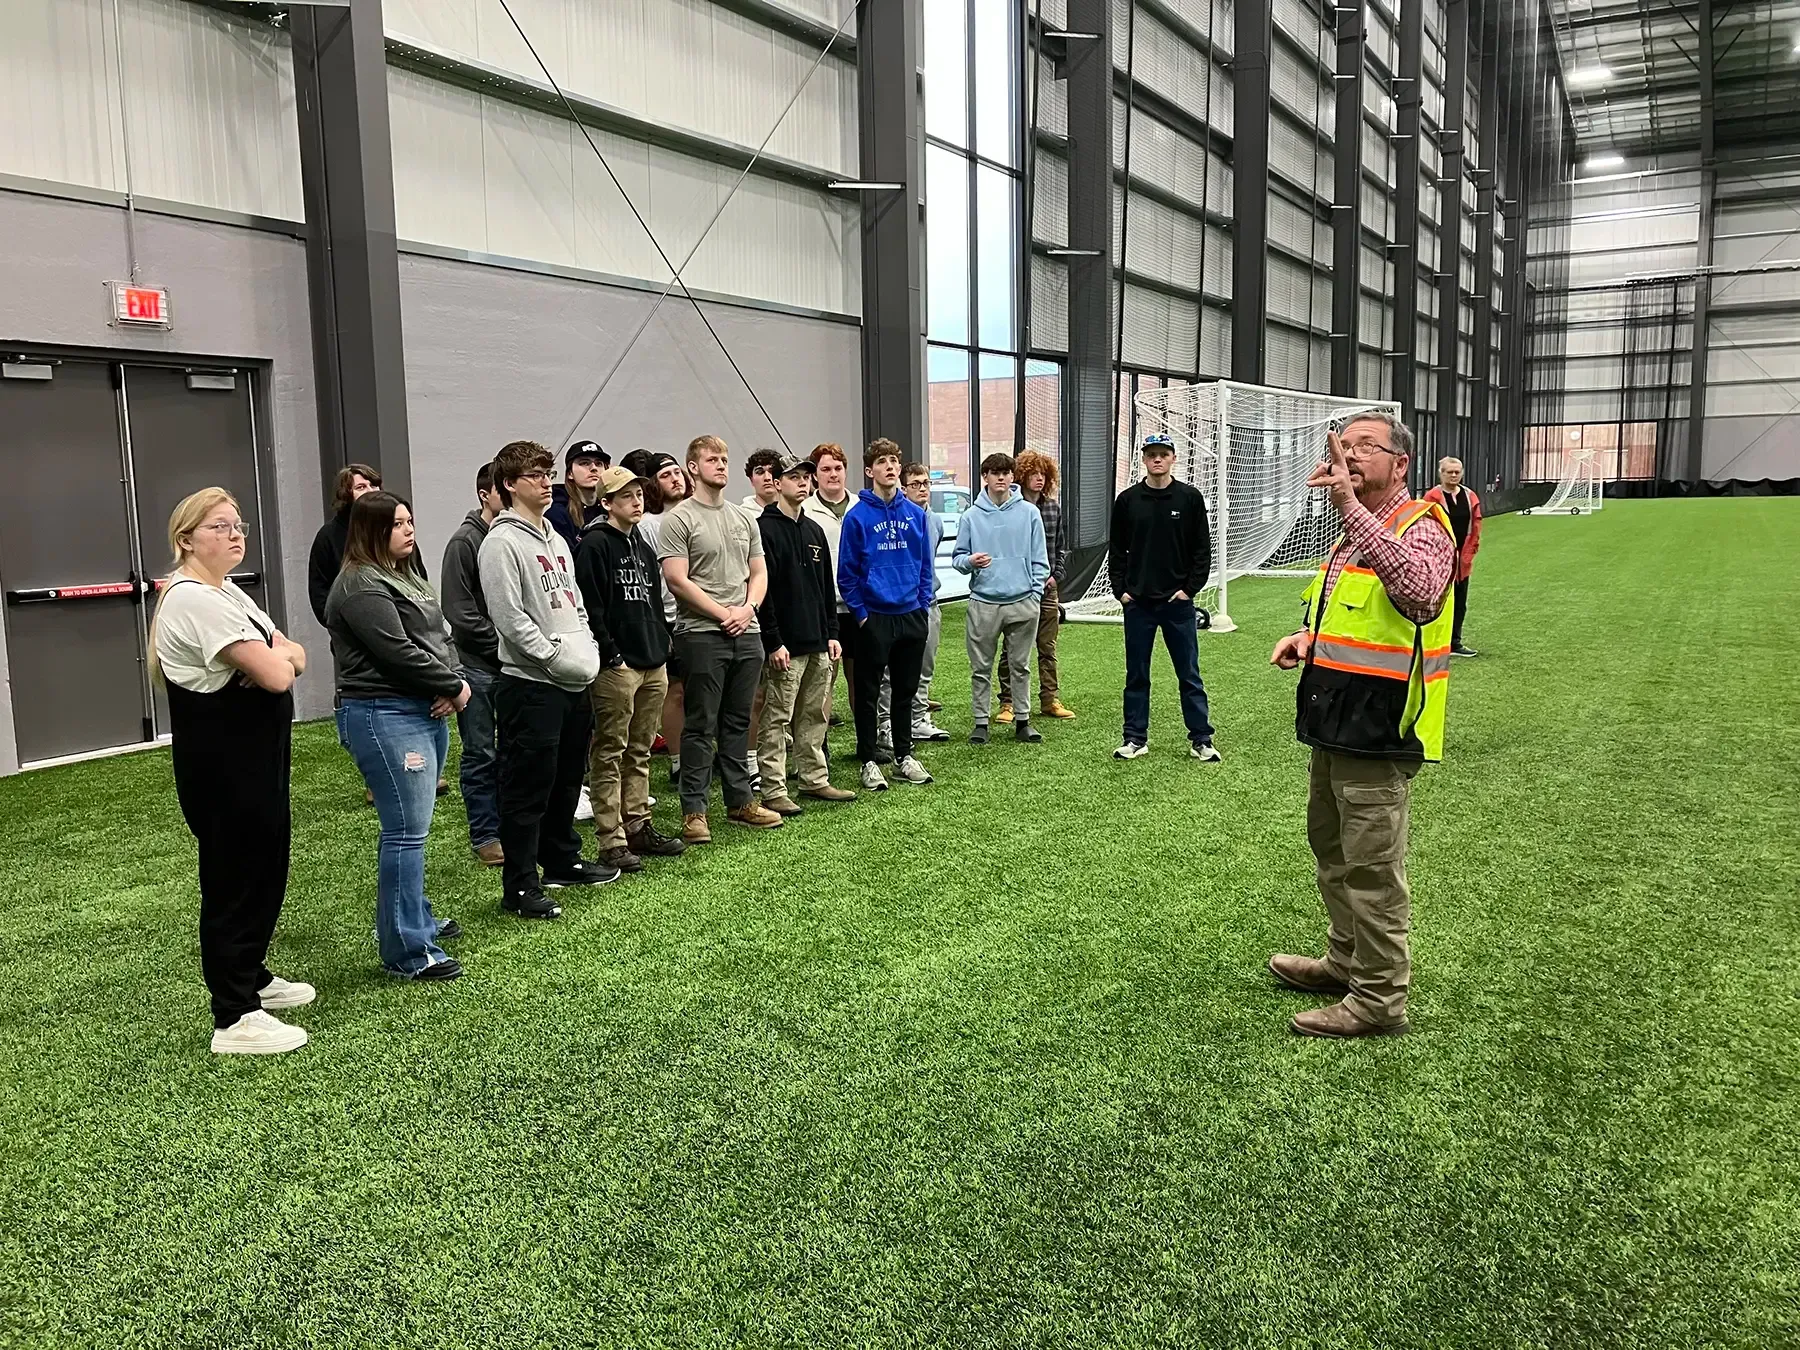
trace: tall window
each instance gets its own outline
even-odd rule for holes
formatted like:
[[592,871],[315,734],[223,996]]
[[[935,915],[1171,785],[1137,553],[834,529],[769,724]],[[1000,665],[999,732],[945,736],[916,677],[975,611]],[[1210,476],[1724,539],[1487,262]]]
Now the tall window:
[[[1020,334],[1022,168],[1022,14],[1017,0],[924,0],[927,375],[930,464],[936,479],[974,489],[980,458],[995,450],[1013,451],[1020,401],[1033,381],[1056,378],[1054,366],[1024,362]],[[1040,397],[1028,399],[1028,438],[1036,440],[1043,428]]]

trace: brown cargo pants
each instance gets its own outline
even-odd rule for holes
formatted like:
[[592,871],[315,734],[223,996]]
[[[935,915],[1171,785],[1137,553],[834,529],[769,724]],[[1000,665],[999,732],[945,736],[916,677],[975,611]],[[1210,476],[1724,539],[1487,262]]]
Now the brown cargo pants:
[[1344,755],[1315,748],[1312,752],[1307,809],[1308,840],[1316,859],[1318,884],[1329,918],[1328,970],[1350,986],[1344,1004],[1362,1021],[1385,1026],[1403,1022],[1410,974],[1410,894],[1405,866],[1411,781],[1419,764]]

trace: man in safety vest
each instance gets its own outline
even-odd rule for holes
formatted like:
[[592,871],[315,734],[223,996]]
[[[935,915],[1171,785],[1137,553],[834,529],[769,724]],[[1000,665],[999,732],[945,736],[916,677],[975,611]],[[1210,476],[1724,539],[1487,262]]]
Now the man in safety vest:
[[1298,691],[1297,738],[1312,748],[1306,825],[1330,926],[1325,959],[1276,953],[1268,968],[1284,986],[1311,993],[1342,995],[1342,1002],[1294,1016],[1291,1029],[1302,1034],[1337,1038],[1404,1033],[1409,979],[1410,895],[1405,868],[1411,779],[1422,763],[1441,758],[1454,604],[1449,595],[1457,566],[1452,527],[1441,506],[1412,498],[1406,477],[1414,440],[1409,429],[1390,414],[1372,411],[1329,435],[1329,456],[1308,482],[1326,488],[1344,520],[1344,533],[1305,596],[1305,627],[1277,643],[1271,659],[1282,670],[1304,665]]

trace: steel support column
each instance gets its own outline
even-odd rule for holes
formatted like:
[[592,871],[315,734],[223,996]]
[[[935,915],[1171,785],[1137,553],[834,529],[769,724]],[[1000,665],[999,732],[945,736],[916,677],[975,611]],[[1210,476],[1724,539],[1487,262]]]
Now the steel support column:
[[1259,384],[1264,382],[1263,339],[1267,321],[1266,250],[1269,188],[1270,60],[1273,21],[1271,0],[1237,0],[1234,15],[1234,54],[1231,66],[1234,84],[1234,252],[1230,367],[1232,379]]
[[290,11],[303,195],[308,226],[307,255],[321,461],[327,498],[338,468],[352,459],[378,467],[389,490],[410,497],[411,479],[386,61],[380,0],[353,0],[341,5],[298,3]]
[[1358,388],[1362,195],[1363,104],[1366,75],[1365,52],[1365,7],[1359,3],[1336,7],[1336,94],[1334,152],[1331,374],[1331,393],[1340,396],[1356,396]]
[[1399,0],[1399,69],[1395,76],[1396,125],[1393,162],[1396,220],[1390,255],[1395,265],[1393,397],[1401,403],[1403,420],[1416,429],[1418,407],[1417,390],[1420,175],[1421,169],[1423,16],[1423,0]]
[[1483,487],[1492,480],[1496,455],[1495,420],[1498,411],[1493,388],[1494,263],[1496,192],[1496,167],[1500,159],[1500,59],[1504,44],[1500,40],[1499,16],[1494,16],[1492,24],[1485,20],[1475,25],[1481,44],[1478,79],[1479,103],[1474,175],[1476,186],[1476,249],[1473,292],[1475,323],[1471,420],[1472,437],[1480,452],[1470,477]]
[[1073,548],[1091,548],[1106,541],[1115,489],[1116,415],[1113,393],[1114,350],[1112,284],[1115,265],[1112,220],[1113,67],[1110,0],[1068,0],[1068,32],[1095,36],[1068,40],[1068,291],[1069,313],[1068,414],[1063,499]]
[[884,436],[899,444],[909,459],[928,460],[924,358],[922,192],[922,154],[918,93],[921,27],[919,0],[872,0],[862,5],[857,44],[860,166],[865,181],[900,184],[899,188],[864,192],[860,229],[863,291],[862,357],[865,441]]
[[1700,0],[1697,18],[1700,78],[1701,170],[1696,279],[1694,288],[1693,325],[1686,475],[1688,482],[1702,479],[1708,367],[1711,278],[1708,270],[1713,265],[1717,179],[1715,158],[1714,19],[1711,0]]
[[[1466,165],[1465,122],[1471,0],[1447,0],[1445,7],[1445,73],[1444,110],[1440,141],[1438,294],[1439,310],[1437,356],[1436,439],[1431,459],[1464,455],[1459,405],[1462,225],[1463,212],[1462,191]],[[1421,472],[1429,476],[1435,470],[1427,465]]]

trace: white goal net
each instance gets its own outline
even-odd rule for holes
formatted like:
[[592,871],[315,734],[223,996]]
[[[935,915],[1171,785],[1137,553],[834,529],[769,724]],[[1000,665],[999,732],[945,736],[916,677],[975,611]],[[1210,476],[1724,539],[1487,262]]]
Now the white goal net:
[[1592,448],[1574,447],[1565,451],[1563,472],[1550,498],[1543,506],[1521,510],[1521,515],[1546,514],[1582,515],[1600,510],[1603,504],[1603,482],[1598,463],[1598,452]]
[[[1244,575],[1307,576],[1328,556],[1340,531],[1339,517],[1324,491],[1305,484],[1327,453],[1327,432],[1341,428],[1351,415],[1379,409],[1399,415],[1399,405],[1216,381],[1146,390],[1137,394],[1138,442],[1155,433],[1169,436],[1176,448],[1175,477],[1199,487],[1206,501],[1212,533],[1213,567],[1208,589],[1195,601],[1210,617],[1210,631],[1234,631],[1228,605],[1229,582]],[[1122,622],[1122,611],[1104,564],[1086,594],[1067,608],[1071,621]],[[1141,455],[1131,455],[1131,482],[1142,478]]]

